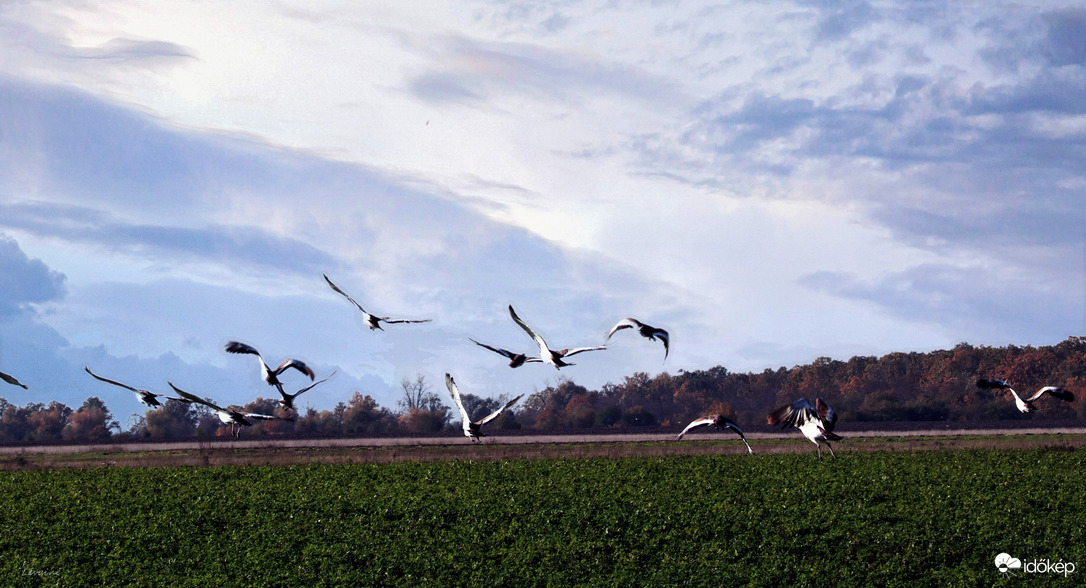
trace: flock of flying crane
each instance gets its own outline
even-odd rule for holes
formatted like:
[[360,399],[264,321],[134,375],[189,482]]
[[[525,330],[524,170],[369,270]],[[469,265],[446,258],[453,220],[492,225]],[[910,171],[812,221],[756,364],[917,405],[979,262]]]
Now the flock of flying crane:
[[[474,344],[509,358],[509,367],[516,368],[528,363],[547,363],[558,369],[572,365],[566,358],[585,352],[606,349],[606,343],[620,330],[635,329],[646,339],[663,342],[666,360],[669,352],[670,338],[666,330],[651,326],[633,318],[620,320],[608,333],[603,345],[555,350],[519,316],[510,304],[509,309],[512,320],[526,332],[539,347],[539,358],[485,344],[470,338]],[[230,341],[224,349],[229,353],[254,355],[258,359],[263,380],[278,391],[281,397],[278,403],[288,414],[297,412],[294,402],[297,397],[329,379],[335,372],[318,381],[314,370],[300,360],[287,358],[274,369],[267,364],[257,349],[245,343]],[[836,412],[819,397],[813,405],[804,397],[795,402],[775,409],[767,417],[768,424],[796,428],[816,446],[821,460],[821,445],[825,444],[834,458],[831,442],[844,439],[833,431],[837,418]],[[244,412],[220,406],[211,401],[180,389],[171,382],[167,382],[178,396],[154,393],[97,375],[85,366],[85,371],[96,379],[132,391],[140,403],[152,408],[163,406],[160,399],[201,404],[213,410],[224,425],[230,425],[232,435],[239,438],[242,427],[251,426],[258,420],[295,420],[293,416],[284,416]],[[1022,399],[1005,380],[981,378],[975,382],[978,388],[1010,391],[1017,410],[1027,414],[1039,409],[1033,403],[1046,394],[1068,402],[1074,399],[1071,392],[1055,386],[1045,386],[1028,398]],[[474,442],[485,436],[481,428],[517,402],[523,395],[517,396],[493,412],[473,421],[462,403],[460,392],[452,376],[446,372],[446,386],[461,415],[464,434]],[[691,429],[708,426],[722,430],[729,429],[736,433],[752,455],[753,450],[740,427],[722,414],[712,414],[692,421],[675,438],[680,441]],[[349,295],[324,275],[327,284],[362,312],[364,321],[371,330],[384,330],[380,324],[427,323],[432,319],[411,320],[377,316],[368,312]],[[280,377],[287,369],[294,369],[309,377],[312,383],[294,393],[287,393]],[[13,376],[0,372],[0,379],[12,385],[29,388]]]

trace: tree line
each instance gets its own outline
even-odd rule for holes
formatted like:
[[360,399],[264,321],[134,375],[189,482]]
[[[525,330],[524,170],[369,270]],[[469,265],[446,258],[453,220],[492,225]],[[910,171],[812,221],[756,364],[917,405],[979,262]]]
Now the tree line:
[[[823,356],[809,364],[754,373],[732,373],[722,366],[674,374],[637,372],[592,391],[567,378],[531,394],[488,426],[498,430],[528,429],[540,431],[656,426],[677,427],[706,414],[721,413],[743,426],[763,424],[768,411],[802,397],[820,397],[833,406],[843,421],[985,421],[1023,419],[1065,419],[1086,417],[1086,337],[1072,337],[1053,346],[991,347],[961,343],[949,350],[854,357],[844,362]],[[76,411],[57,401],[17,406],[0,397],[0,442],[102,441],[112,438],[189,438],[224,434],[216,414],[202,406],[172,402],[147,412],[122,430],[100,398],[90,397]],[[460,417],[422,375],[401,381],[402,394],[395,410],[380,406],[371,396],[357,392],[330,410],[305,409],[294,421],[263,421],[247,429],[245,435],[316,436],[423,434],[459,430]],[[1016,410],[1007,392],[978,389],[974,383],[981,377],[1006,379],[1023,396],[1045,385],[1058,385],[1076,394],[1074,402],[1043,400],[1041,415],[1024,415]],[[462,400],[474,418],[500,407],[508,398],[483,398],[465,393]],[[279,410],[276,400],[260,398],[241,407],[243,411],[269,414]]]

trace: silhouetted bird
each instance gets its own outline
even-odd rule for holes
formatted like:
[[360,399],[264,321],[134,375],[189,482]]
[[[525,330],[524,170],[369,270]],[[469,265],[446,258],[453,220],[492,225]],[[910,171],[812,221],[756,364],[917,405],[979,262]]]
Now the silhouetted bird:
[[836,412],[820,398],[816,398],[816,403],[813,407],[806,398],[801,398],[792,404],[783,406],[776,409],[768,416],[768,424],[795,427],[817,446],[819,459],[821,459],[821,443],[825,443],[834,457],[836,457],[829,442],[844,439],[832,432],[837,419]]
[[753,450],[747,441],[743,432],[735,423],[727,419],[721,414],[715,414],[703,417],[693,421],[684,428],[678,435],[676,440],[680,440],[691,430],[699,427],[711,425],[718,429],[723,430],[727,428],[731,429],[736,432],[747,447],[750,454],[753,454]]
[[180,398],[171,397],[160,393],[153,393],[146,390],[138,389],[123,383],[102,377],[95,374],[85,366],[85,371],[96,379],[117,386],[130,390],[135,394],[138,401],[149,407],[158,407],[163,405],[157,398],[161,397],[186,403],[190,401]]
[[1051,386],[1043,387],[1027,399],[1022,399],[1017,393],[1005,380],[997,379],[986,379],[982,378],[977,380],[976,385],[983,389],[1003,389],[1011,391],[1016,408],[1023,413],[1028,413],[1040,410],[1034,403],[1039,398],[1046,393],[1065,401],[1073,401],[1074,397],[1072,393],[1059,387]]
[[490,350],[504,356],[510,360],[509,367],[516,368],[526,363],[542,362],[542,359],[535,357],[529,357],[521,353],[517,353],[507,350],[490,346],[479,342],[473,339],[469,338],[475,344]]
[[507,409],[517,402],[523,395],[519,395],[508,402],[497,410],[486,416],[476,421],[472,421],[463,404],[458,388],[451,375],[446,373],[446,383],[452,397],[462,417],[462,425],[465,436],[469,437],[473,442],[477,441],[480,437],[486,436],[481,432],[481,426],[489,422],[494,419]]
[[576,348],[569,348],[556,351],[549,348],[545,340],[523,321],[515,312],[510,304],[509,309],[512,319],[538,344],[540,351],[540,359],[544,362],[559,368],[571,365],[576,365],[564,361],[564,357],[569,357],[586,351],[599,350],[603,350],[607,348],[603,346]]
[[637,328],[640,335],[651,340],[660,339],[665,347],[665,361],[669,352],[669,335],[666,330],[651,326],[643,323],[633,318],[626,318],[615,325],[608,334],[604,342],[609,341],[610,337],[620,330],[628,328]]
[[294,400],[300,395],[308,391],[314,387],[326,381],[336,373],[335,371],[327,377],[313,383],[299,390],[293,394],[288,394],[281,390],[280,391],[282,398],[278,401],[281,406],[286,409],[291,410],[295,410]]
[[207,406],[215,411],[220,421],[231,426],[231,434],[236,437],[240,437],[241,427],[254,425],[253,420],[272,420],[295,421],[293,417],[284,417],[255,413],[245,413],[235,410],[221,407],[210,401],[179,389],[170,382],[168,382],[172,389],[188,401],[198,403]]
[[9,384],[19,386],[25,389],[29,389],[26,385],[22,383],[14,377],[6,373],[0,372],[0,379],[1,379]]
[[315,379],[315,372],[302,361],[288,358],[283,361],[276,369],[272,370],[264,360],[259,352],[253,347],[247,344],[235,341],[229,341],[224,350],[230,353],[256,355],[260,364],[262,379],[270,385],[275,386],[281,395],[286,395],[279,377],[285,370],[293,368],[309,376],[311,380]]
[[432,319],[413,320],[403,319],[393,319],[389,317],[382,317],[376,316],[368,312],[344,291],[337,286],[324,274],[324,278],[333,290],[342,295],[363,313],[363,318],[371,330],[377,329],[384,330],[379,323],[384,322],[389,324],[412,323],[422,323],[431,322]]

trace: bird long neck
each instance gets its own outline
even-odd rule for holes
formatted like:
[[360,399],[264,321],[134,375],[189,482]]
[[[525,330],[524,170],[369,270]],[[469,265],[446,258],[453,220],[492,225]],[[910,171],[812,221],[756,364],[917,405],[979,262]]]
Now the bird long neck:
[[272,371],[260,355],[255,355],[259,363],[262,377],[267,380]]

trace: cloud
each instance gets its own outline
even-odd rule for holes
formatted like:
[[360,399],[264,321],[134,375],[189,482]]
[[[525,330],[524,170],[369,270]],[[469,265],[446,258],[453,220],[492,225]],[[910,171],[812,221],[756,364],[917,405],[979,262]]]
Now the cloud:
[[[798,285],[837,296],[873,303],[884,311],[913,323],[928,323],[950,327],[954,330],[968,330],[984,341],[1005,340],[1009,331],[1030,340],[1054,340],[1074,334],[1074,327],[1082,302],[1081,292],[1069,292],[1054,284],[1033,282],[1028,275],[1009,275],[998,269],[940,264],[922,264],[872,280],[861,280],[847,273],[826,271],[809,273],[799,278]],[[1002,317],[998,324],[989,323],[989,318]]]
[[1047,33],[1043,39],[1041,47],[1041,51],[1051,66],[1086,66],[1086,9],[1080,8],[1068,9],[1043,13],[1042,18],[1047,28]]
[[[10,199],[47,200],[93,204],[99,210],[113,210],[146,223],[200,221],[208,214],[243,211],[259,223],[278,215],[287,221],[305,222],[307,208],[298,200],[315,183],[332,184],[365,176],[366,186],[387,192],[391,184],[366,168],[333,162],[305,152],[280,149],[250,136],[196,131],[174,126],[164,119],[71,88],[0,76],[0,194]],[[278,203],[289,203],[289,214],[273,210]]]
[[172,262],[199,261],[219,263],[239,268],[261,269],[277,274],[308,274],[337,267],[340,263],[332,256],[296,239],[282,238],[255,227],[234,227],[212,226],[196,228],[126,223],[105,212],[86,207],[37,201],[0,204],[0,226],[32,233],[40,237],[59,238],[74,244],[88,244],[116,253],[125,253]]
[[984,88],[975,88],[969,97],[969,107],[964,111],[968,114],[1009,114],[1039,112],[1060,114],[1079,115],[1086,113],[1086,107],[1074,98],[1078,92],[1086,91],[1086,66],[1077,68],[1064,68],[1043,71],[1033,78],[1014,84],[1005,84]]
[[833,2],[824,6],[816,29],[815,42],[840,39],[848,36],[864,26],[876,20],[876,13],[870,3],[861,0],[842,3]]
[[0,232],[0,276],[4,276],[4,286],[0,294],[0,320],[5,320],[22,311],[26,304],[47,302],[63,298],[65,291],[65,276],[51,269],[39,259],[31,259],[21,249],[16,241]]
[[118,37],[110,40],[100,45],[91,47],[67,47],[58,53],[63,56],[81,59],[92,59],[122,61],[170,60],[180,58],[194,58],[195,56],[189,49],[177,44],[158,40],[146,40]]
[[[1086,168],[1086,135],[1081,124],[1064,116],[1078,116],[1083,107],[1072,98],[1086,91],[1086,69],[1046,72],[1018,85],[956,89],[953,81],[913,75],[897,80],[887,101],[866,108],[752,92],[735,108],[725,101],[704,104],[699,121],[669,146],[663,136],[637,147],[643,151],[641,164],[695,185],[712,185],[751,195],[743,186],[753,176],[783,179],[783,184],[814,179],[822,169],[840,184],[840,198],[866,207],[873,220],[907,234],[971,242],[980,224],[1010,227],[1018,242],[1037,244],[1081,240],[1073,225],[1086,222],[1086,210],[1073,204],[1081,182]],[[853,177],[869,183],[883,177],[895,184],[874,191],[870,186],[847,188]],[[951,221],[925,225],[920,219]]]
[[[7,75],[24,75],[57,81],[62,80],[97,85],[110,78],[131,83],[139,76],[149,71],[162,72],[197,60],[195,50],[178,43],[119,32],[108,38],[102,39],[99,17],[92,6],[74,6],[69,3],[45,5],[29,3],[6,3],[0,13],[0,38],[4,39],[0,59],[0,70]],[[108,20],[122,20],[114,10],[124,10],[124,6],[110,6]]]
[[427,71],[416,75],[409,81],[408,89],[418,98],[430,102],[460,102],[482,100],[492,101],[504,96],[513,95],[541,101],[576,102],[595,97],[600,92],[613,94],[636,100],[653,101],[678,98],[679,92],[670,82],[638,68],[619,63],[530,44],[507,42],[487,42],[461,37],[451,37],[438,42],[439,48],[431,50],[429,57],[432,62]]
[[[167,378],[224,402],[242,403],[267,390],[252,386],[251,363],[225,357],[220,347],[228,339],[246,340],[272,357],[296,356],[327,372],[340,368],[338,383],[310,396],[315,406],[330,408],[352,382],[387,406],[394,406],[399,379],[423,373],[435,383],[452,368],[494,394],[524,389],[525,373],[493,369],[495,359],[472,348],[468,336],[507,345],[532,343],[509,319],[506,307],[513,303],[561,345],[598,344],[616,306],[630,308],[635,300],[665,300],[671,316],[683,315],[666,285],[639,277],[633,269],[563,248],[528,231],[492,220],[447,190],[365,166],[324,160],[310,153],[280,149],[252,140],[173,127],[161,120],[78,92],[8,79],[8,112],[20,112],[24,126],[4,136],[5,147],[44,164],[19,170],[0,163],[0,226],[35,243],[48,242],[53,262],[71,277],[65,300],[41,305],[35,328],[21,331],[53,342],[21,357],[39,387],[72,397],[88,394],[83,362],[122,380],[154,385]],[[359,313],[323,283],[324,272],[373,312],[435,319],[435,323],[373,333],[359,324]],[[629,355],[619,350],[581,370],[579,380],[599,387]],[[523,187],[470,176],[469,191],[498,188],[518,199],[532,196]],[[38,376],[39,366],[50,366],[56,378]],[[113,128],[107,141],[97,135]]]
[[1017,73],[1028,69],[1071,66],[1082,67],[1086,64],[1086,10],[1078,7],[1047,11],[1031,11],[1019,9],[1007,14],[987,18],[977,24],[977,29],[987,34],[987,43],[977,52],[985,63],[996,71]]
[[438,103],[454,102],[458,103],[479,101],[479,95],[466,87],[467,80],[452,74],[434,72],[421,75],[410,81],[409,90],[417,97],[427,102]]

